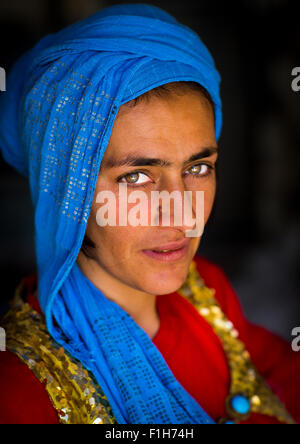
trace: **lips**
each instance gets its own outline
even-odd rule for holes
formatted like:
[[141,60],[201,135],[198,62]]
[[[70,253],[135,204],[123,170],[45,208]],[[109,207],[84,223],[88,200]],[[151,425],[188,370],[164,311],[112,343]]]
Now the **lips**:
[[[160,245],[148,250],[142,250],[143,253],[150,258],[162,262],[173,262],[181,260],[185,258],[189,250],[189,245],[190,241],[189,239],[185,239],[179,242],[174,242]],[[165,252],[162,250],[167,250]]]
[[184,239],[181,241],[173,242],[166,244],[161,244],[157,246],[147,249],[148,250],[155,251],[159,251],[160,252],[164,250],[173,251],[178,250],[185,247],[189,245],[190,239]]

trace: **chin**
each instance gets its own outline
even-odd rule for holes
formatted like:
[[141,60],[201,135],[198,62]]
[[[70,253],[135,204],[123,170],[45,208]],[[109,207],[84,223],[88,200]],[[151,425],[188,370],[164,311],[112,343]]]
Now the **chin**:
[[169,294],[175,292],[182,286],[186,279],[188,273],[188,269],[186,272],[178,273],[176,275],[167,273],[159,273],[161,275],[150,278],[149,276],[149,281],[145,279],[142,286],[144,291],[150,294],[157,295],[162,295]]

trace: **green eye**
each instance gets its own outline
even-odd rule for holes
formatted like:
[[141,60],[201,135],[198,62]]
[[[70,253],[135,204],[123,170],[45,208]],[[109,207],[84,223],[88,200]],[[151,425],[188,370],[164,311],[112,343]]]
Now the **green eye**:
[[188,170],[192,175],[202,177],[208,175],[213,168],[209,165],[205,164],[196,164],[198,165],[194,165]]
[[149,177],[145,174],[140,172],[132,172],[121,177],[121,178],[118,180],[122,182],[123,179],[126,181],[122,183],[124,183],[136,185],[142,185],[148,182],[149,181],[138,181],[138,180],[140,176],[144,176],[147,178]]
[[132,173],[125,176],[125,180],[126,179],[128,183],[136,183],[138,179],[139,173]]

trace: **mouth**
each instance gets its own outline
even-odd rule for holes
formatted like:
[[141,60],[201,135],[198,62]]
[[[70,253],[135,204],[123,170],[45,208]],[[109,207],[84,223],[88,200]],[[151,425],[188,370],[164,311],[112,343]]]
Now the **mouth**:
[[148,257],[154,260],[167,263],[168,262],[173,262],[181,260],[185,258],[189,250],[190,240],[186,239],[182,242],[175,242],[164,245],[159,246],[152,249],[142,250],[143,253]]

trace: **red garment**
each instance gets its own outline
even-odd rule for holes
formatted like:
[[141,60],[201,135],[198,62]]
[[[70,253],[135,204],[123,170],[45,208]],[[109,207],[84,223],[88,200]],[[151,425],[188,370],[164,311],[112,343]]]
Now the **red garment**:
[[[160,328],[153,341],[162,354],[173,373],[182,386],[196,399],[207,413],[215,420],[225,416],[225,400],[229,390],[230,376],[226,359],[221,343],[209,324],[200,316],[191,304],[175,292],[171,294],[157,297],[157,307],[161,322]],[[249,323],[244,316],[235,293],[221,269],[199,256],[194,258],[199,272],[207,286],[216,290],[216,297],[226,315],[233,323],[259,371],[281,398],[296,421],[300,423],[300,405],[298,401],[300,393],[300,353],[293,352],[290,345],[277,336],[262,328]],[[20,361],[18,357],[8,352],[0,352],[0,424],[55,424],[59,423],[57,414],[44,387],[36,378],[30,369]],[[28,292],[27,300],[34,308],[41,312],[37,301],[32,294],[36,285],[36,276],[29,276],[26,281]],[[247,423],[278,423],[276,419],[253,413]]]
[[[226,358],[220,341],[208,323],[199,315],[194,307],[177,293],[159,297],[157,305],[161,321],[160,328],[153,341],[164,357],[176,378],[181,384],[199,403],[208,414],[215,420],[226,417],[225,400],[229,392],[230,376]],[[288,410],[295,420],[300,423],[300,353],[293,352],[290,345],[279,337],[263,328],[250,323],[246,320],[236,295],[227,278],[221,269],[203,258],[196,256],[195,260],[199,273],[208,287],[216,290],[216,298],[225,314],[239,332],[239,337],[243,342],[251,356],[252,361],[260,373],[285,404]],[[258,424],[275,424],[279,422],[274,418],[253,413],[250,418],[243,423]]]

